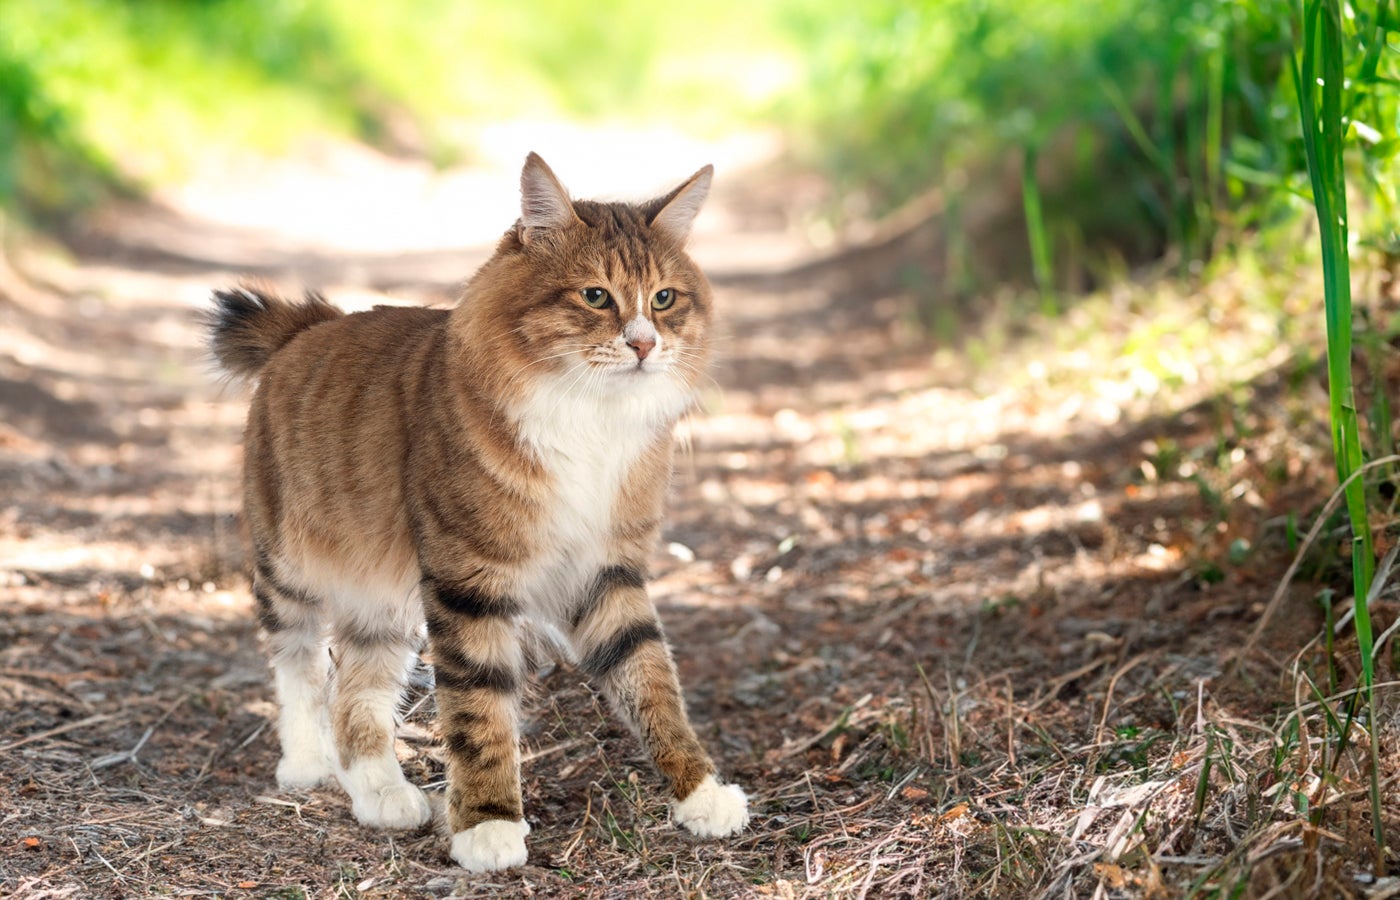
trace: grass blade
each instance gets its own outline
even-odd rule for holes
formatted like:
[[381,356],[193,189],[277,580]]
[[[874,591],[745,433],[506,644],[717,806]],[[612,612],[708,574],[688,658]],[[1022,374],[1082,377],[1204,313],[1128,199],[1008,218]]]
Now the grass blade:
[[1371,799],[1377,875],[1384,871],[1384,834],[1380,815],[1378,753],[1374,699],[1373,635],[1367,603],[1375,562],[1367,510],[1364,479],[1350,477],[1364,465],[1352,379],[1352,317],[1345,182],[1343,105],[1345,81],[1340,0],[1310,0],[1304,8],[1302,62],[1293,69],[1313,200],[1318,219],[1323,265],[1328,352],[1327,358],[1332,435],[1338,479],[1345,485],[1345,500],[1353,532],[1352,563],[1355,597],[1355,621],[1363,678],[1357,700],[1367,708],[1371,743]]

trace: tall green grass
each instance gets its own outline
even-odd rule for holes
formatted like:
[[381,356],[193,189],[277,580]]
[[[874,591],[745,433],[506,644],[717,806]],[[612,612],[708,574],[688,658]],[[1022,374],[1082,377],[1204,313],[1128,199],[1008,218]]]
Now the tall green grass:
[[[1385,51],[1387,0],[1380,0],[1369,25],[1363,21],[1347,36],[1340,0],[1308,0],[1303,11],[1301,62],[1293,69],[1313,202],[1317,215],[1324,279],[1330,414],[1337,475],[1343,486],[1352,533],[1352,564],[1355,604],[1354,620],[1362,669],[1357,701],[1365,711],[1370,740],[1370,793],[1376,872],[1383,873],[1385,850],[1379,780],[1378,721],[1376,717],[1374,642],[1369,608],[1376,562],[1366,483],[1360,476],[1365,460],[1353,381],[1353,318],[1347,202],[1346,154],[1348,127],[1357,130],[1351,116],[1366,110],[1379,115],[1385,103],[1373,88],[1387,84],[1377,78],[1381,56]],[[1348,48],[1362,49],[1358,78],[1349,85],[1346,54]]]

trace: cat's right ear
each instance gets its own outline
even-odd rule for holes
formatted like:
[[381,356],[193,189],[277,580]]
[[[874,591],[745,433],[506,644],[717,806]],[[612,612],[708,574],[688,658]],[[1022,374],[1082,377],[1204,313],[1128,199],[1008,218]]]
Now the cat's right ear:
[[677,240],[684,243],[690,233],[695,219],[708,194],[713,175],[713,166],[706,165],[680,186],[667,195],[652,201],[647,205],[651,210],[649,224],[653,227],[668,232]]
[[519,231],[522,242],[529,244],[533,230],[563,228],[580,221],[575,212],[567,191],[538,153],[530,152],[527,157],[521,176],[522,210]]

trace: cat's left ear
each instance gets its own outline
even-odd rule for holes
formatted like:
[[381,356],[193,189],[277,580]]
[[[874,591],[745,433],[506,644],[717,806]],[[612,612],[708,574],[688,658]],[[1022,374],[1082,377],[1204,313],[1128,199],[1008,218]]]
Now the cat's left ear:
[[688,238],[695,220],[708,194],[713,175],[713,166],[706,165],[680,186],[667,195],[652,201],[648,206],[655,210],[648,220],[652,227],[666,231],[679,242],[683,242]]
[[538,153],[530,152],[527,157],[521,176],[522,213],[519,225],[522,240],[528,243],[530,232],[535,229],[550,229],[566,227],[579,221],[567,191]]

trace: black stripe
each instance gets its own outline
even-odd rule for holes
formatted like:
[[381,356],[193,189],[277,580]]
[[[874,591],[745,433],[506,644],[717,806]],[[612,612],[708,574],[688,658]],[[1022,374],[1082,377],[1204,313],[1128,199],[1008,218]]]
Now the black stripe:
[[483,769],[502,764],[513,750],[513,744],[483,743],[475,738],[477,727],[484,717],[468,713],[452,716],[451,721],[443,723],[443,744],[453,759],[460,763]]
[[458,710],[442,714],[440,725],[444,743],[453,756],[466,760],[476,759],[483,752],[483,746],[472,737],[484,718],[472,711]]
[[465,731],[455,731],[445,735],[444,744],[454,758],[465,762],[475,760],[482,754],[484,747],[476,741]]
[[307,592],[288,585],[277,577],[269,554],[260,550],[257,554],[255,565],[255,582],[261,582],[285,599],[305,605],[314,605],[318,602],[315,597]]
[[255,584],[253,592],[257,605],[257,618],[261,626],[271,634],[284,630],[287,626],[277,614],[273,604],[273,599],[262,584]]
[[607,676],[611,671],[624,662],[643,644],[663,639],[662,632],[655,620],[635,623],[620,631],[603,643],[593,649],[583,661],[582,666],[584,670],[595,677],[602,678]]
[[521,811],[516,808],[502,804],[487,802],[472,805],[467,811],[481,814],[485,818],[482,820],[501,819],[515,821],[521,817]]
[[422,583],[425,598],[431,598],[448,611],[471,618],[510,617],[519,614],[521,608],[514,600],[493,595],[474,587],[464,588],[449,585],[431,576],[426,576]]
[[355,625],[337,629],[335,636],[337,642],[363,650],[376,648],[387,645],[399,645],[412,643],[410,639],[400,632],[389,630],[383,630]]
[[470,660],[438,661],[434,666],[435,677],[438,686],[460,691],[488,690],[500,693],[509,693],[515,691],[519,684],[516,673],[506,667],[483,664]]
[[646,586],[644,578],[638,567],[627,565],[614,565],[601,570],[593,580],[583,600],[575,610],[570,620],[571,627],[575,629],[597,609],[612,591],[627,589],[642,589]]
[[451,631],[456,620],[451,614],[432,604],[424,603],[424,609],[427,631],[430,636],[446,634]]

